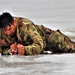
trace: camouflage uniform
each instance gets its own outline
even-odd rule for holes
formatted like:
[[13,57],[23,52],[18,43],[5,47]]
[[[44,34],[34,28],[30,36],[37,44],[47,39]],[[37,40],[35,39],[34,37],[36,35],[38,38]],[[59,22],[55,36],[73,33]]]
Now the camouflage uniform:
[[[41,29],[41,32],[44,34],[42,35],[44,38],[44,40],[46,44],[46,46],[44,50],[46,51],[49,50],[47,51],[52,51],[52,53],[64,53],[75,52],[75,42],[71,41],[69,37],[66,36],[62,33],[61,33],[59,29],[55,31],[45,27],[42,25],[40,26],[39,27],[40,30],[37,32],[41,33],[40,32]],[[37,25],[37,27],[38,27],[38,26]]]
[[14,17],[14,21],[15,19],[17,23],[17,29],[14,35],[15,36],[10,37],[12,36],[8,36],[3,33],[2,29],[0,29],[0,40],[1,42],[1,38],[2,39],[7,42],[7,44],[3,44],[0,42],[0,52],[5,55],[11,54],[10,53],[10,45],[14,43],[16,40],[16,42],[24,45],[25,47],[25,55],[30,55],[43,53],[44,50],[49,50],[53,52],[53,53],[60,52],[74,52],[75,50],[75,46],[74,42],[73,42],[66,36],[59,31],[60,30],[54,31],[52,30],[43,26],[44,25],[36,25],[31,21],[25,18]]
[[1,34],[0,36],[2,40],[3,39],[8,43],[4,45],[2,44],[0,44],[0,46],[1,50],[0,50],[2,53],[3,54],[10,54],[10,45],[14,43],[16,40],[16,42],[24,45],[25,47],[25,54],[27,55],[38,54],[42,52],[43,50],[44,44],[42,39],[40,35],[37,31],[34,25],[34,23],[27,19],[19,18],[15,17],[14,19],[16,20],[17,24],[17,29],[13,37],[5,35],[2,31],[2,28],[1,31],[0,35]]

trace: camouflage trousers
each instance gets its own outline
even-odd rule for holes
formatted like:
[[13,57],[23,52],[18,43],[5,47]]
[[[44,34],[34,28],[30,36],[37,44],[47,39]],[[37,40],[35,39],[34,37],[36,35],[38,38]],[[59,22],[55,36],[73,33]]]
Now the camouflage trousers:
[[55,31],[45,27],[42,25],[40,26],[38,26],[38,30],[40,31],[38,31],[42,37],[45,42],[46,45],[44,50],[47,51],[48,50],[53,52],[51,53],[64,53],[75,52],[75,43],[74,42],[70,40],[70,38],[65,35],[64,34],[59,31],[61,30],[57,30]]

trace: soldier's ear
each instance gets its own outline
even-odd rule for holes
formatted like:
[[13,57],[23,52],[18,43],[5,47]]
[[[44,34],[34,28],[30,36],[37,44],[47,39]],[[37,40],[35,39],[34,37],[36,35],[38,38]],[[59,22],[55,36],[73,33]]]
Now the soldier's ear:
[[16,27],[17,23],[16,25],[16,20],[14,20],[14,24]]

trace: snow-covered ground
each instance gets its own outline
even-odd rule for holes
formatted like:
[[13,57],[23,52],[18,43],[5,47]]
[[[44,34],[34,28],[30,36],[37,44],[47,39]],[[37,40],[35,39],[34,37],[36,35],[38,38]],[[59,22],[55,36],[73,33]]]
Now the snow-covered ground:
[[0,75],[75,75],[75,54],[56,54],[52,55],[51,54],[47,55],[42,55],[28,56],[1,56],[0,59]]

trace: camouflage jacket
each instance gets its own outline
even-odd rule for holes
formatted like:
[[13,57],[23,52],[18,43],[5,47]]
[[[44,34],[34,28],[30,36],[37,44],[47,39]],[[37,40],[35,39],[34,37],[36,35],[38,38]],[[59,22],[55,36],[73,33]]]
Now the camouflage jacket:
[[43,39],[42,38],[39,33],[38,33],[36,28],[33,22],[25,18],[16,17],[12,17],[14,18],[15,21],[16,19],[17,25],[17,29],[15,34],[14,37],[12,37],[8,36],[3,33],[2,29],[0,29],[0,40],[1,42],[1,38],[2,39],[8,43],[6,44],[2,44],[0,43],[0,52],[5,55],[11,54],[10,53],[10,45],[14,43],[16,41],[18,43],[20,43],[24,45],[25,47],[25,55],[39,54],[43,51],[44,45]]

